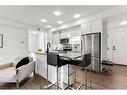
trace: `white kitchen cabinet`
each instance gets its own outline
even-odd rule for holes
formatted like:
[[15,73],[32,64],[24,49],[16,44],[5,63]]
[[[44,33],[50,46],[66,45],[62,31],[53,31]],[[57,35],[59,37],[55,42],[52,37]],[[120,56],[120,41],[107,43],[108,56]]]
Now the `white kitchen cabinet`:
[[46,67],[47,69],[47,60],[46,62],[47,56],[44,54],[35,54],[36,56],[36,60],[37,66],[36,64],[37,68],[36,66],[37,70],[37,74],[38,74],[44,77],[45,78],[47,78],[46,74],[47,72]]
[[58,45],[60,42],[60,36],[59,32],[55,32],[51,35],[53,36],[52,42],[53,40],[53,45]]
[[70,37],[80,36],[81,34],[81,25],[79,25],[74,27],[73,27],[69,30],[67,31],[70,31]]
[[77,26],[75,26],[68,29],[64,30],[61,31],[60,36],[62,38],[67,38],[71,37],[80,36],[81,34],[81,26],[79,25]]
[[92,33],[102,32],[102,20],[95,20],[91,22],[91,28],[92,26],[91,30],[92,28]]
[[[36,52],[36,60],[37,66],[36,64],[37,68],[36,66],[37,70],[37,74],[38,74],[44,78],[47,79],[47,55],[45,54],[37,54]],[[52,66],[49,65],[48,68],[48,78],[50,82],[54,83],[56,80],[56,76],[55,78],[56,74],[56,68]]]
[[[58,80],[56,79],[57,77],[56,75],[57,71],[56,73],[57,69],[57,68],[53,66],[49,65],[48,66],[48,80],[53,83],[54,83]],[[47,70],[47,69],[46,68],[46,70]],[[47,75],[47,74],[46,73],[46,75]],[[47,77],[46,76],[46,78],[47,78]]]
[[92,29],[91,22],[87,22],[82,24],[81,25],[82,34],[87,34],[92,32]]
[[82,34],[94,33],[101,32],[102,32],[103,27],[102,26],[103,22],[102,24],[102,20],[94,20],[92,21],[83,23],[82,25],[81,23],[81,28]]
[[71,33],[70,35],[70,31],[61,31],[60,35],[60,39],[66,38],[70,37]]
[[81,37],[80,36],[76,36],[74,37],[70,37],[69,43],[72,44],[81,44]]

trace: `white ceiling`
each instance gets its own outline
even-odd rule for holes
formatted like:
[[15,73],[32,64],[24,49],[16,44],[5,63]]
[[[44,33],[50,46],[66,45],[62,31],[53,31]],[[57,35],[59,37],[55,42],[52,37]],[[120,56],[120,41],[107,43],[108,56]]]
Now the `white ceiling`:
[[[0,15],[1,17],[5,17],[9,19],[18,21],[29,24],[34,25],[39,25],[44,28],[46,28],[46,25],[57,26],[57,21],[61,20],[62,21],[65,23],[72,20],[76,20],[77,19],[73,18],[73,14],[77,13],[81,14],[81,17],[85,17],[96,13],[99,12],[112,8],[113,8],[117,6],[46,6],[48,5],[44,6],[44,5],[42,6],[0,6]],[[56,10],[58,10],[62,12],[62,15],[60,16],[56,16],[52,13]],[[48,22],[44,23],[40,22],[40,18],[41,20],[42,18],[47,19]]]
[[115,15],[109,17],[105,19],[108,23],[108,29],[111,30],[116,29],[120,29],[127,28],[127,24],[125,25],[120,25],[121,22],[126,21],[127,21],[127,13],[126,12],[122,12],[122,13]]

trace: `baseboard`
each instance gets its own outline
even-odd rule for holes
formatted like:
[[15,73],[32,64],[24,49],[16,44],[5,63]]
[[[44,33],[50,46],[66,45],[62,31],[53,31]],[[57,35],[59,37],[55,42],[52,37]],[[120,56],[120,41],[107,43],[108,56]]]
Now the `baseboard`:
[[121,64],[114,63],[114,65],[123,66],[127,66],[127,65]]

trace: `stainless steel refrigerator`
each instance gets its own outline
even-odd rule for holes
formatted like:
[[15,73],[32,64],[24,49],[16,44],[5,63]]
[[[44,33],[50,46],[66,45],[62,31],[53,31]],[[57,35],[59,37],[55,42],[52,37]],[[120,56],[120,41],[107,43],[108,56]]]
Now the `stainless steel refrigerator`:
[[91,66],[90,64],[89,68],[92,68],[93,72],[94,71],[100,72],[101,66],[101,33],[92,33],[88,34],[85,34],[81,36],[81,52],[85,54],[87,53],[91,53]]

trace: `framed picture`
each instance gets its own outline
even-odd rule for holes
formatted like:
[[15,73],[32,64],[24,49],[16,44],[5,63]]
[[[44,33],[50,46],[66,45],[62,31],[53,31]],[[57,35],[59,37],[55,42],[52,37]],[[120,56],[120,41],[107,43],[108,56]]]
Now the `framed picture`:
[[0,34],[0,48],[3,48],[3,34]]

